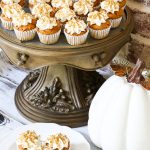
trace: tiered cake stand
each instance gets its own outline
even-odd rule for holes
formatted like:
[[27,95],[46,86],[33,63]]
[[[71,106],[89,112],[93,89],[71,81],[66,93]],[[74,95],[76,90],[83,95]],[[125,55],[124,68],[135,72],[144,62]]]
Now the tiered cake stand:
[[123,19],[121,25],[117,28],[111,30],[110,35],[106,38],[102,40],[96,40],[89,37],[86,43],[82,45],[76,46],[70,46],[62,34],[58,43],[53,45],[45,45],[41,44],[37,38],[33,41],[25,42],[21,42],[17,40],[13,31],[7,31],[0,27],[0,38],[1,44],[0,46],[13,64],[21,67],[30,69],[35,70],[30,73],[20,85],[17,89],[16,93],[15,98],[16,105],[19,111],[27,118],[33,121],[40,122],[53,122],[74,127],[81,126],[87,124],[88,116],[88,110],[92,99],[96,92],[100,86],[104,81],[102,77],[95,72],[96,69],[104,66],[109,63],[124,44],[130,40],[130,34],[133,28],[133,19],[130,10],[126,8]]

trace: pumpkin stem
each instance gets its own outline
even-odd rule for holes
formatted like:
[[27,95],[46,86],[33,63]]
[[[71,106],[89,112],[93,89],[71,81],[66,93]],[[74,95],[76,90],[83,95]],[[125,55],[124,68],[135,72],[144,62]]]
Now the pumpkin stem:
[[141,82],[142,80],[143,82],[144,78],[142,75],[142,71],[144,70],[145,66],[144,60],[143,62],[141,59],[138,59],[136,64],[132,71],[131,72],[128,76],[127,78],[128,82],[132,83],[130,82],[140,84]]

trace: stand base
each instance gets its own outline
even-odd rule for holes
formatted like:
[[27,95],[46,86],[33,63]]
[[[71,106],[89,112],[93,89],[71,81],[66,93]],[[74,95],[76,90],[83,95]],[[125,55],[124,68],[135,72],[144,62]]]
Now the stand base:
[[103,83],[106,80],[96,72],[91,72],[83,71],[69,67],[58,65],[54,66],[48,66],[30,73],[17,89],[16,93],[15,98],[16,105],[19,111],[28,119],[37,122],[48,122],[57,123],[62,125],[66,125],[72,127],[76,127],[86,125],[88,120],[88,112],[91,101],[98,89]]

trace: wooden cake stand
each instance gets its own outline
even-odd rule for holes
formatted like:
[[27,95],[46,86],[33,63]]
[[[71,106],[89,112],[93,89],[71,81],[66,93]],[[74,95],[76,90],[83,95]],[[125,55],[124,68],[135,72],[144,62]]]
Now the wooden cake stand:
[[82,45],[76,46],[70,46],[62,34],[58,43],[53,45],[45,45],[40,43],[38,39],[32,41],[26,42],[21,42],[17,40],[13,31],[7,31],[0,27],[0,38],[1,44],[0,46],[13,64],[23,68],[31,69],[35,71],[30,73],[20,85],[17,89],[15,96],[16,105],[19,111],[27,118],[33,121],[40,122],[54,122],[59,124],[66,125],[73,127],[81,126],[87,124],[89,107],[92,99],[95,94],[100,86],[104,81],[102,77],[95,72],[96,69],[104,66],[110,62],[121,48],[124,44],[130,40],[130,34],[133,28],[133,19],[130,11],[127,7],[121,24],[118,28],[111,30],[110,35],[106,38],[102,40],[96,40],[89,37],[86,43]]

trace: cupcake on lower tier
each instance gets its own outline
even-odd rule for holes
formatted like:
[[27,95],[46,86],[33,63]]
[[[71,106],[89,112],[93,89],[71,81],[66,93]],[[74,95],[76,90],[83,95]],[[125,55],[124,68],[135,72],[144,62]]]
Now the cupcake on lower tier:
[[39,3],[35,5],[32,10],[32,15],[36,17],[35,18],[39,19],[40,18],[44,16],[53,17],[54,17],[54,13],[53,9],[49,4],[45,3]]
[[24,7],[26,2],[24,1],[26,0],[1,0],[1,8],[2,8],[6,5],[11,4],[15,4],[13,3],[18,4],[22,7]]
[[15,4],[11,4],[5,5],[2,9],[2,13],[0,18],[1,18],[2,25],[5,29],[9,30],[13,30],[13,27],[12,18],[18,15],[25,13],[23,9],[22,11],[22,7],[18,4],[14,3]]
[[45,3],[50,4],[50,1],[52,0],[29,0],[29,6],[31,13],[33,8],[36,4],[41,3]]
[[29,13],[25,13],[18,16],[14,17],[13,18],[14,30],[16,35],[19,40],[24,41],[28,41],[34,39],[36,32],[36,21],[34,17],[30,14]]
[[57,20],[59,20],[62,26],[62,29],[64,29],[64,27],[65,23],[75,17],[76,17],[75,12],[71,9],[69,7],[66,7],[62,8],[56,12],[55,16]]
[[113,0],[103,0],[105,1],[101,2],[101,8],[107,11],[109,18],[111,22],[112,28],[115,28],[119,26],[121,22],[123,14],[123,9],[120,9],[119,4],[119,3]]
[[61,26],[59,22],[55,20],[57,19],[53,18],[52,18],[44,16],[45,17],[40,18],[37,22],[36,27],[37,25],[37,32],[41,43],[46,44],[53,44],[57,42],[59,38],[61,30]]
[[93,3],[91,1],[85,0],[80,0],[76,2],[75,2],[73,6],[74,7],[74,11],[76,12],[78,18],[83,20],[86,21],[86,20],[88,13],[92,11],[93,9]]
[[79,45],[85,43],[89,32],[89,30],[87,26],[83,20],[72,18],[74,19],[72,19],[65,24],[64,34],[65,34],[67,40],[70,45]]
[[21,134],[20,134],[16,141],[17,146],[18,150],[44,150],[41,142],[40,136],[35,133],[34,131],[29,131],[29,130],[25,132]]
[[109,32],[110,32],[111,24],[109,20],[107,19],[109,18],[107,12],[104,10],[100,10],[102,11],[95,11],[88,14],[88,18],[87,19],[90,31],[90,34],[93,38],[98,39],[102,39],[108,36]]
[[68,137],[67,136],[60,133],[61,134],[57,134],[49,136],[45,142],[44,150],[70,150],[70,145],[71,147],[70,142],[70,141]]

